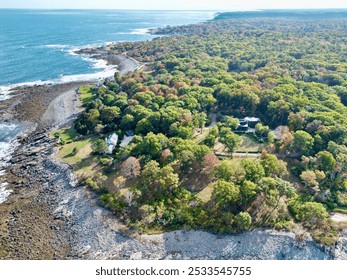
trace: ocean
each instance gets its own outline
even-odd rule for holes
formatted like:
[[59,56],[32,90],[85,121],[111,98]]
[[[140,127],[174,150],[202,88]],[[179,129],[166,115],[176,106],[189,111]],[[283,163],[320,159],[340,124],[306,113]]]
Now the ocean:
[[[9,90],[15,86],[48,83],[58,83],[74,81],[86,81],[109,77],[113,75],[114,69],[109,67],[102,61],[98,61],[82,56],[74,54],[74,50],[94,46],[100,46],[113,42],[150,40],[156,37],[148,34],[148,29],[153,28],[196,23],[212,19],[216,13],[212,11],[136,11],[114,10],[22,10],[0,9],[0,101],[9,98]],[[16,144],[16,139],[23,131],[19,123],[0,123],[0,204],[4,202],[11,192],[6,186],[4,169],[10,159]]]
[[150,40],[155,37],[146,33],[149,28],[163,27],[169,25],[177,25],[195,23],[214,18],[215,12],[197,11],[136,11],[92,10],[12,10],[0,9],[0,85],[3,92],[5,86],[21,83],[48,81],[63,81],[84,79],[82,75],[94,75],[105,68],[105,64],[87,59],[80,56],[73,55],[73,50],[85,47],[102,45],[110,42]]

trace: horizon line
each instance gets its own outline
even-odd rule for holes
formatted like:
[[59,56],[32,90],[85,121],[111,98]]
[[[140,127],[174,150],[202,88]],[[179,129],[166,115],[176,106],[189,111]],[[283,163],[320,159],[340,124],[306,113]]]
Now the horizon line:
[[232,12],[236,12],[241,11],[250,12],[255,11],[278,10],[347,10],[347,6],[345,7],[325,7],[303,8],[298,7],[282,8],[249,8],[241,9],[243,8],[235,9],[215,9],[217,10],[209,9],[136,9],[130,8],[126,9],[108,8],[38,8],[18,7],[0,7],[0,9],[5,10],[98,10],[103,11],[101,10],[107,11],[111,10],[118,11],[209,11]]

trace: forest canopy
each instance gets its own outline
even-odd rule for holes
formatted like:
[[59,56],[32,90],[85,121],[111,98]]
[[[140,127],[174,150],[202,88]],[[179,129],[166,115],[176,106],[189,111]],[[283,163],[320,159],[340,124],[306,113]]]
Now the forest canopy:
[[[317,18],[300,20],[280,17],[276,19],[234,18],[228,20],[226,15],[220,20],[197,25],[165,28],[152,32],[170,35],[143,42],[119,43],[111,47],[111,53],[126,54],[145,64],[144,68],[121,77],[117,74],[114,79],[108,79],[101,85],[89,89],[93,97],[75,124],[76,131],[84,137],[96,137],[94,152],[104,169],[105,176],[116,176],[112,188],[103,186],[105,181],[99,178],[88,178],[89,185],[100,192],[100,201],[130,226],[143,231],[154,229],[166,230],[184,228],[200,228],[223,233],[243,231],[256,227],[291,228],[296,222],[308,229],[317,240],[330,243],[337,234],[334,226],[329,218],[329,212],[337,208],[347,209],[347,109],[347,51],[346,22],[345,18],[330,20]],[[116,133],[121,139],[133,135],[132,141],[124,146],[118,144],[112,154],[107,154],[103,139],[111,133]],[[239,131],[247,117],[257,118],[260,122],[245,132]]]

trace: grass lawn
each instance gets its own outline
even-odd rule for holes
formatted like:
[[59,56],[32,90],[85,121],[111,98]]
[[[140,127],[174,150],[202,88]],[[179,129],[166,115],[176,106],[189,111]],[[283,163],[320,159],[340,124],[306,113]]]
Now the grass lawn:
[[94,86],[94,85],[90,86],[81,86],[79,89],[80,100],[84,106],[85,104],[92,101],[93,99],[93,95],[92,90]]
[[[58,157],[73,167],[78,177],[88,176],[89,177],[93,177],[100,169],[98,160],[96,156],[92,155],[92,142],[96,140],[93,138],[88,138],[83,140],[72,142],[60,147],[59,151],[57,155]],[[73,151],[76,147],[77,152],[74,156]]]
[[[120,188],[115,186],[114,182],[120,175],[118,171],[111,172],[106,174],[103,169],[101,164],[100,164],[98,156],[92,154],[92,143],[96,141],[96,137],[91,137],[86,139],[78,141],[71,142],[60,147],[59,151],[57,156],[65,162],[72,166],[77,177],[80,178],[94,178],[99,172],[107,176],[107,180],[102,184],[112,192],[116,192],[120,190]],[[121,188],[127,189],[135,181],[127,180]],[[74,156],[73,151],[76,147],[77,152]]]
[[265,145],[261,143],[258,143],[253,137],[245,136],[241,136],[241,141],[235,152],[242,152],[257,153],[262,151]]
[[69,128],[65,128],[58,131],[54,131],[50,134],[52,138],[58,136],[59,136],[62,142],[66,144],[70,143],[76,140],[78,136],[78,135],[75,129],[71,127]]
[[[236,148],[235,153],[261,153],[264,148],[265,148],[265,144],[260,143],[256,142],[253,138],[243,135],[242,137],[241,135],[241,141],[238,147]],[[217,152],[222,152],[220,153],[227,152],[227,151],[225,147],[226,146],[219,142],[217,142],[214,147],[214,150]]]

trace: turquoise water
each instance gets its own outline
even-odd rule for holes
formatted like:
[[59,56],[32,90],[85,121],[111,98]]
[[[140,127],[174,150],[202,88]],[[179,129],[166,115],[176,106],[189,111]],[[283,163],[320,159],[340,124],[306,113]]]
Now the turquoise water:
[[0,9],[0,86],[22,83],[57,80],[64,78],[63,81],[84,79],[82,75],[101,72],[106,66],[72,54],[72,50],[87,46],[102,45],[109,42],[149,40],[154,37],[146,33],[146,29],[171,25],[195,23],[213,18],[215,12],[197,11],[151,11],[77,10],[12,10]]

